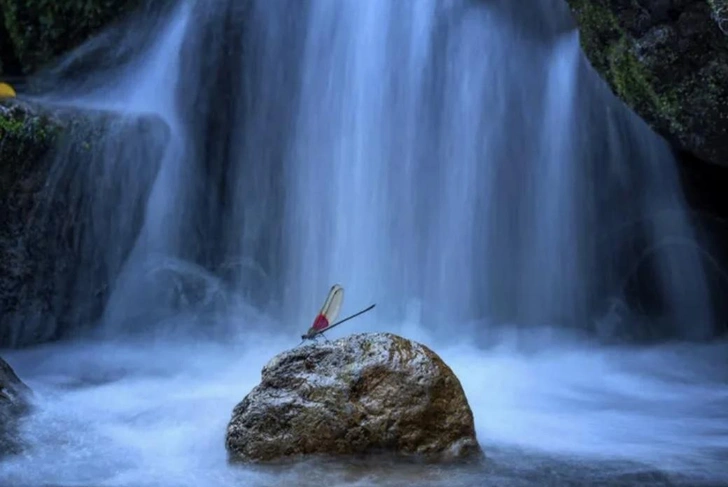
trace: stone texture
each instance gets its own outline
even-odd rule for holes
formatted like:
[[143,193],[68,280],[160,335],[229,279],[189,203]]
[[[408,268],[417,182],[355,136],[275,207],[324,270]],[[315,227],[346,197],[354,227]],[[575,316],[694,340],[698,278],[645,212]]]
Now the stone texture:
[[422,345],[390,333],[352,335],[330,343],[307,345],[279,354],[263,368],[261,382],[235,407],[227,430],[226,446],[233,461],[268,462],[310,455],[339,456],[382,453],[431,461],[450,461],[481,458],[482,452],[476,440],[473,415],[459,381],[452,371],[433,351]]
[[30,410],[30,390],[18,377],[10,366],[0,357],[0,455],[18,452],[20,447],[16,439],[18,420]]
[[[119,203],[130,190],[122,185],[133,175],[144,181],[153,181],[170,134],[165,123],[152,115],[130,115],[74,109],[52,110],[15,100],[0,102],[0,346],[22,346],[59,338],[71,328],[90,324],[100,314],[110,282],[118,271],[142,221],[145,195],[149,188],[139,188],[139,198],[124,206]],[[114,245],[110,249],[105,239],[113,239]]]
[[46,112],[38,110],[27,104],[16,102],[4,102],[0,107],[0,344],[7,345],[12,342],[10,324],[16,317],[15,312],[25,300],[25,305],[35,304],[29,289],[29,285],[38,269],[38,260],[42,258],[49,244],[39,239],[31,239],[31,244],[27,243],[28,228],[32,228],[33,214],[44,188],[50,168],[51,160],[50,153],[64,127],[61,120]]
[[579,25],[582,46],[591,63],[619,97],[658,132],[673,143],[678,149],[687,151],[704,160],[728,166],[728,24],[728,0],[567,0]]

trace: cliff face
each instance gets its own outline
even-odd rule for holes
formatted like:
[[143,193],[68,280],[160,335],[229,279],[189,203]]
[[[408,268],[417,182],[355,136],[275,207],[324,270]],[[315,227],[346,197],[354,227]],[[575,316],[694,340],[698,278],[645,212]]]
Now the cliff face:
[[[124,257],[132,246],[143,217],[143,202],[123,207],[117,204],[124,179],[134,168],[122,162],[129,160],[141,161],[145,171],[156,172],[169,136],[168,128],[162,120],[150,115],[127,115],[86,110],[50,110],[17,101],[0,102],[0,347],[27,345],[57,338],[81,325],[88,325],[100,314],[110,283],[121,267]],[[110,258],[102,247],[101,238],[113,238],[118,251]],[[98,200],[81,192],[84,182],[105,198]]]
[[62,129],[62,121],[45,113],[37,112],[27,105],[6,103],[0,106],[0,344],[8,344],[13,342],[11,321],[15,321],[13,311],[19,308],[22,300],[29,298],[27,291],[35,270],[33,261],[25,258],[36,259],[45,252],[43,241],[39,240],[33,245],[26,245],[26,229],[31,221],[33,212],[46,181],[50,163],[50,152]]
[[728,90],[728,2],[722,0],[567,0],[579,26],[582,46],[591,63],[621,99],[657,131],[677,147],[707,161],[728,167]]

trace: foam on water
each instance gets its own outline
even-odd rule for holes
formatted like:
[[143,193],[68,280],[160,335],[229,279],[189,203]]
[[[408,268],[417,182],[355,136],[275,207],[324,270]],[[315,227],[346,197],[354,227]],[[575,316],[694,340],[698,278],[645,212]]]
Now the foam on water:
[[23,436],[29,447],[27,453],[0,464],[0,484],[7,487],[60,486],[125,487],[271,485],[314,485],[323,481],[335,485],[391,485],[415,480],[421,485],[488,485],[488,480],[503,485],[547,485],[555,472],[578,485],[600,476],[615,477],[636,471],[657,471],[688,480],[686,485],[698,485],[699,481],[728,479],[728,466],[722,461],[728,453],[727,345],[675,345],[651,348],[597,347],[560,338],[554,343],[541,335],[480,350],[465,342],[436,345],[413,324],[387,329],[404,330],[436,350],[460,377],[474,413],[478,437],[496,466],[478,470],[462,467],[453,470],[380,463],[376,466],[306,464],[268,469],[227,465],[224,443],[225,428],[233,408],[259,381],[261,369],[276,352],[295,345],[296,339],[273,334],[247,334],[228,342],[152,339],[135,342],[85,342],[52,345],[27,351],[2,352],[36,393],[37,412],[24,423]]

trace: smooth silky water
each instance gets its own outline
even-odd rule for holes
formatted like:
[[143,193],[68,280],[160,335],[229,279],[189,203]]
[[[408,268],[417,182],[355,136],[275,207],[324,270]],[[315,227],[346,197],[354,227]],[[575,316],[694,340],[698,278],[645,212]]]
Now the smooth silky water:
[[578,343],[556,333],[506,339],[494,347],[478,348],[467,342],[437,344],[413,326],[382,325],[383,329],[421,340],[435,349],[459,376],[475,416],[477,435],[489,459],[484,467],[443,467],[393,464],[385,461],[329,463],[313,462],[280,467],[254,468],[228,465],[224,445],[225,428],[233,407],[258,383],[260,370],[273,354],[297,344],[296,338],[253,333],[225,342],[159,338],[133,342],[85,342],[49,346],[4,354],[35,392],[37,411],[23,424],[23,438],[29,450],[0,466],[0,483],[5,486],[135,486],[342,485],[509,486],[578,485],[726,485],[728,442],[727,346],[721,345],[669,345],[647,348],[599,347]]
[[[97,234],[91,244],[103,258],[128,248],[98,325],[71,330],[63,342],[1,353],[35,392],[35,412],[21,425],[25,452],[0,464],[0,486],[58,486],[417,485],[458,486],[725,485],[728,478],[728,344],[710,340],[716,329],[699,242],[689,224],[672,157],[664,142],[614,99],[583,58],[567,8],[560,1],[530,1],[515,8],[510,1],[265,0],[249,2],[199,0],[147,11],[94,39],[38,76],[51,88],[34,96],[41,103],[115,112],[128,118],[153,113],[170,128],[166,151],[157,171],[139,171],[140,161],[130,160],[115,203],[121,211],[143,202],[145,210],[138,235],[126,243]],[[376,310],[331,332],[330,339],[359,331],[388,331],[424,342],[444,358],[460,379],[473,409],[478,437],[489,459],[483,466],[400,465],[386,460],[305,463],[275,467],[229,466],[224,446],[225,428],[233,407],[258,383],[262,366],[276,354],[296,345],[334,281],[346,287],[343,315],[377,302]],[[103,198],[96,186],[82,190]]]

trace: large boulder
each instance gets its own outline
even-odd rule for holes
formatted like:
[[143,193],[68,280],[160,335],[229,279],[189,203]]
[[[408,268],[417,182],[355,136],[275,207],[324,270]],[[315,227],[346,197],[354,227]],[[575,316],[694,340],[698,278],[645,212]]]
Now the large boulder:
[[17,441],[18,420],[30,410],[30,390],[18,377],[12,368],[0,357],[0,456],[10,453],[14,453],[19,451],[19,445]]
[[[169,139],[169,129],[165,122],[153,115],[130,115],[90,110],[47,108],[15,100],[0,101],[0,346],[22,346],[59,338],[73,327],[87,325],[99,316],[109,289],[134,241],[142,221],[146,198]],[[133,188],[126,185],[127,181],[134,181]]]
[[330,343],[302,346],[276,356],[262,369],[262,381],[235,407],[227,429],[226,444],[231,460],[247,462],[269,462],[309,455],[337,456],[380,453],[432,461],[449,461],[481,458],[482,452],[476,438],[473,415],[459,381],[453,372],[433,351],[422,345],[392,334],[379,333],[353,335]]
[[600,73],[619,97],[658,132],[678,147],[704,160],[728,166],[728,85],[728,3],[722,0],[567,0],[579,26],[582,47],[594,68]]

